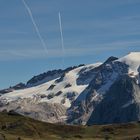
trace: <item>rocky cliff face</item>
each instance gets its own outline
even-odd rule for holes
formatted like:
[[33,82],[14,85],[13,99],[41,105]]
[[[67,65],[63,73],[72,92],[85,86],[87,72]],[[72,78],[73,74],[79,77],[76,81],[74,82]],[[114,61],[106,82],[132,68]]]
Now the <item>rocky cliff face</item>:
[[137,86],[136,80],[135,78],[131,78],[127,75],[120,76],[110,88],[107,92],[103,99],[101,101],[96,107],[89,119],[87,123],[87,124],[91,125],[92,124],[101,124],[118,123],[124,123],[139,120],[140,118],[139,114],[140,110],[140,87],[138,84]]
[[80,65],[76,67],[71,67],[64,70],[56,70],[45,73],[34,77],[28,81],[24,88],[19,88],[8,92],[10,93],[3,94],[0,98],[0,109],[1,111],[5,109],[9,110],[13,110],[19,113],[36,119],[53,123],[62,122],[60,123],[77,124],[89,124],[87,125],[98,124],[121,123],[140,120],[140,55],[139,51],[134,53],[131,53],[126,56],[119,59],[115,57],[111,57],[107,59],[104,63],[99,63],[88,65]]
[[66,114],[66,107],[60,104],[55,103],[39,102],[38,98],[34,97],[34,98],[30,99],[32,98],[19,99],[15,102],[16,101],[12,101],[9,103],[1,105],[1,111],[4,110],[10,111],[13,110],[18,113],[22,115],[27,116],[33,118],[37,120],[45,121],[46,122],[57,123],[61,123],[65,122]]
[[82,92],[69,109],[69,117],[68,122],[71,123],[78,123],[86,124],[87,120],[90,119],[91,114],[95,111],[95,110],[99,103],[100,104],[105,97],[107,93],[116,80],[120,77],[127,74],[128,72],[128,67],[126,64],[116,61],[114,61],[109,58],[108,60],[97,68],[93,70],[95,74],[94,78],[92,80],[89,84],[87,88]]

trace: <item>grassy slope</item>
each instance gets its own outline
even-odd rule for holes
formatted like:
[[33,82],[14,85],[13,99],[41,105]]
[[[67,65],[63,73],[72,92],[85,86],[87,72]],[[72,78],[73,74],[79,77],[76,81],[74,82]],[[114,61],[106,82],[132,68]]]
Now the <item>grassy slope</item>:
[[138,123],[134,123],[119,125],[98,126],[92,126],[88,127],[82,126],[75,126],[57,125],[40,122],[29,118],[18,115],[9,115],[6,113],[0,113],[0,140],[1,140],[1,135],[5,134],[6,140],[15,140],[19,137],[23,140],[80,140],[78,139],[87,140],[103,140],[106,138],[104,137],[109,137],[109,140],[133,140],[136,136],[140,136],[140,124]]

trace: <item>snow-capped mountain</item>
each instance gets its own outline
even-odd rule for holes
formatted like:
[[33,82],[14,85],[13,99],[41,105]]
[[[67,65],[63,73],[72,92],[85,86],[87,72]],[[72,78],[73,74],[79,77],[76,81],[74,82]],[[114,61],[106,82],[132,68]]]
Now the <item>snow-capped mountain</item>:
[[71,67],[64,70],[56,70],[47,72],[34,77],[25,84],[21,83],[11,88],[0,91],[1,95],[0,100],[0,110],[13,110],[19,113],[36,119],[53,123],[57,123],[59,122],[73,124],[86,124],[90,125],[95,124],[120,123],[140,120],[140,52],[133,52],[119,59],[115,57],[111,57],[107,59],[104,63],[99,63],[87,65],[80,65],[76,67]]

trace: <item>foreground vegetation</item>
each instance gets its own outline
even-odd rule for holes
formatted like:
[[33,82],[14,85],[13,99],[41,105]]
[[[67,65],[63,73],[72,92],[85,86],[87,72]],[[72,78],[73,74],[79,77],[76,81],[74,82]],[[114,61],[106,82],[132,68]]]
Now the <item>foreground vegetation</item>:
[[140,137],[140,124],[139,122],[135,123],[123,124],[119,125],[95,126],[73,126],[61,125],[45,123],[38,121],[25,117],[19,115],[14,113],[0,113],[0,140],[139,140],[138,137]]

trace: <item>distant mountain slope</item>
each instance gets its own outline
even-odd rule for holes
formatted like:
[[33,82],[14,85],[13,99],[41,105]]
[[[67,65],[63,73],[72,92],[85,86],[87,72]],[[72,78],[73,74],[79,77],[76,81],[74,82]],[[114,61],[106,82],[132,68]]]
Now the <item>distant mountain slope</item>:
[[39,120],[54,123],[61,122],[61,123],[90,125],[95,124],[123,123],[126,122],[136,121],[140,120],[140,52],[133,52],[121,58],[111,57],[107,59],[104,63],[99,63],[87,65],[80,65],[76,67],[71,67],[64,70],[56,70],[45,73],[34,77],[28,81],[24,88],[20,89],[14,89],[8,93],[2,94],[0,98],[0,110],[14,110],[19,113],[23,115],[31,117]]
[[79,139],[86,140],[93,140],[91,139],[100,140],[112,139],[119,140],[137,140],[136,138],[140,137],[140,124],[138,123],[133,123],[113,125],[87,126],[71,126],[55,124],[51,124],[43,122],[41,122],[31,119],[30,118],[21,116],[11,111],[10,113],[0,113],[0,139],[3,140],[63,140],[81,140]]

